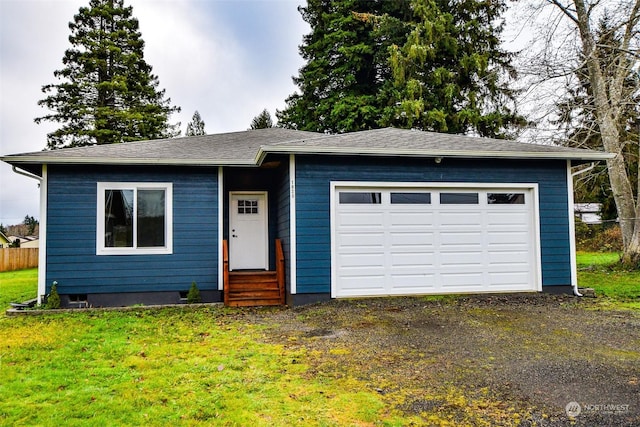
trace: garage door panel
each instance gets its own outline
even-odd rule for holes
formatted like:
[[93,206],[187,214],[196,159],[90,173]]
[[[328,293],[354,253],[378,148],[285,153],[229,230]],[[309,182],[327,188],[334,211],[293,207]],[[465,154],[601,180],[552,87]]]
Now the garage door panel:
[[483,251],[469,251],[467,252],[440,252],[440,265],[445,266],[461,266],[459,267],[471,266],[478,267],[483,265]]
[[419,211],[411,212],[403,212],[391,211],[389,214],[389,224],[393,227],[413,227],[420,226],[431,227],[434,222],[435,214],[432,212]]
[[528,232],[524,231],[497,231],[499,232],[487,233],[487,243],[490,247],[494,245],[505,245],[509,246],[518,245],[523,245],[528,246],[530,242],[530,237]]
[[489,265],[494,266],[498,266],[502,267],[506,265],[515,264],[523,264],[528,265],[529,259],[529,253],[525,250],[498,250],[494,251],[488,251],[488,257]]
[[500,272],[495,272],[489,273],[490,279],[490,287],[497,287],[507,285],[527,287],[529,279],[527,271],[513,272],[502,271]]
[[525,210],[514,210],[512,211],[498,212],[494,212],[488,211],[486,219],[487,219],[487,224],[489,227],[494,226],[506,226],[510,225],[518,227],[527,222],[529,212]]
[[384,233],[350,233],[341,234],[339,244],[342,249],[348,250],[352,248],[366,250],[371,247],[382,248],[384,247]]
[[434,232],[430,231],[415,230],[412,232],[390,232],[390,243],[394,248],[400,246],[409,246],[418,245],[423,246],[428,245],[430,246],[434,244]]
[[480,214],[475,214],[467,212],[447,211],[442,211],[438,216],[441,228],[446,229],[472,229],[480,227],[482,223],[482,218]]
[[342,296],[380,295],[384,295],[386,291],[385,288],[385,275],[380,276],[350,277],[344,278],[341,291]]
[[391,294],[420,293],[428,293],[436,288],[436,274],[392,274],[392,290]]
[[372,251],[368,253],[357,252],[352,254],[346,253],[339,256],[339,264],[342,268],[355,267],[364,267],[377,269],[378,268],[383,270],[385,263],[385,254],[381,252]]
[[465,245],[482,245],[483,235],[481,231],[477,230],[478,231],[467,231],[469,232],[461,231],[452,232],[450,231],[442,231],[440,234],[440,241],[443,246],[459,247],[463,247]]
[[405,252],[407,253],[399,252],[391,252],[391,262],[392,268],[398,266],[412,266],[415,268],[422,268],[426,266],[432,266],[434,263],[436,255],[432,252],[425,251],[423,252]]
[[483,288],[483,273],[473,272],[448,272],[444,271],[440,273],[440,280],[441,278],[443,288]]
[[382,224],[383,214],[379,212],[372,212],[355,211],[351,212],[342,212],[339,218],[339,222],[341,226],[350,226],[356,228],[361,228],[373,225],[378,226]]
[[[391,193],[400,189],[367,187],[366,191],[374,191],[381,195],[379,203],[363,204],[336,204],[335,226],[336,278],[335,295],[339,297],[376,295],[396,295],[465,292],[531,291],[537,289],[535,247],[536,236],[533,212],[533,193],[529,189],[512,191],[503,189],[470,190],[478,194],[478,204],[440,204],[440,193],[465,193],[458,187],[453,189],[420,187],[420,191],[430,193],[430,202],[409,204],[391,203]],[[501,204],[501,199],[486,194],[525,193],[524,203]],[[362,189],[349,188],[350,192]]]

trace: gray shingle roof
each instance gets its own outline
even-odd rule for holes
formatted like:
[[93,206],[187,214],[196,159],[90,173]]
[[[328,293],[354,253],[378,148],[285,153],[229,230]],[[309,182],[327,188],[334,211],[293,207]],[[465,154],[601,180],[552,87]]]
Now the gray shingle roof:
[[318,153],[347,154],[351,153],[377,155],[402,155],[428,157],[440,156],[469,157],[549,158],[584,159],[604,159],[608,157],[607,153],[552,145],[531,144],[514,141],[421,131],[390,128],[334,135],[285,143],[274,143],[265,149],[269,152],[277,152],[281,151],[297,153],[307,152]]
[[430,157],[538,158],[543,159],[602,160],[612,156],[608,153],[548,145],[539,145],[494,139],[389,128],[334,135],[275,128],[209,135],[74,148],[9,155],[0,159],[13,165],[54,163],[65,164],[125,164],[204,165],[258,166],[268,153],[291,153]]
[[167,164],[190,165],[255,165],[255,159],[263,144],[284,143],[317,136],[317,133],[305,132],[276,128],[256,130],[189,137],[140,141],[118,144],[87,146],[5,156],[2,160],[9,163],[78,163],[101,164]]

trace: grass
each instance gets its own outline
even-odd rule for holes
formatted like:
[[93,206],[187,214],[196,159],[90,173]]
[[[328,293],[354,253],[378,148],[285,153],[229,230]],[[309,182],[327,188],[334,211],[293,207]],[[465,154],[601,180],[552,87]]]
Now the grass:
[[[281,344],[266,343],[267,326],[243,320],[243,311],[216,306],[195,308],[183,306],[156,310],[140,309],[128,312],[102,311],[49,314],[45,316],[8,317],[0,313],[0,425],[182,425],[325,426],[420,425],[426,419],[401,412],[388,404],[387,399],[354,373],[322,374],[312,368],[318,355],[301,345],[288,345],[284,336]],[[640,309],[640,272],[614,271],[607,267],[614,256],[579,254],[580,286],[592,286],[603,296],[601,308]],[[36,292],[37,269],[0,274],[0,307],[5,308],[10,302],[33,298]],[[479,425],[487,416],[487,408],[496,403],[489,399],[477,408],[469,402],[459,406],[469,411],[463,415],[470,425]],[[432,425],[455,425],[454,421],[431,414],[429,420]],[[324,357],[331,358],[348,357],[348,349],[338,349]],[[503,424],[502,418],[495,418],[496,424]],[[445,395],[446,402],[456,400]]]
[[601,305],[610,308],[616,308],[640,310],[640,271],[623,271],[616,265],[620,259],[620,255],[616,253],[602,253],[580,252],[577,254],[578,276],[579,287],[593,288],[597,295],[607,297],[600,300]]
[[[243,322],[241,310],[214,307],[179,307],[153,310],[141,309],[130,312],[104,311],[50,314],[43,316],[10,317],[0,314],[0,401],[0,425],[189,425],[277,425],[373,425],[377,419],[381,425],[402,425],[412,421],[388,410],[379,394],[355,377],[315,377],[309,373],[308,355],[304,349],[292,349],[264,342],[264,326]],[[0,273],[0,303],[4,309],[11,302],[33,297],[36,290],[37,270]]]
[[0,273],[0,310],[7,308],[11,302],[22,302],[37,297],[37,276],[38,268]]

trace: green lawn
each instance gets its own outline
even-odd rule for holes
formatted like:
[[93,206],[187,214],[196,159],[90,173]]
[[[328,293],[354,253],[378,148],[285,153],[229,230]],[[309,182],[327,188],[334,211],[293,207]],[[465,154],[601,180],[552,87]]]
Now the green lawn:
[[[78,312],[16,317],[0,316],[0,425],[189,425],[277,425],[420,425],[425,419],[402,413],[386,404],[383,397],[358,377],[349,375],[318,375],[311,368],[314,355],[303,346],[288,346],[285,337],[280,345],[265,343],[266,326],[243,320],[244,311],[216,306],[196,307],[183,306],[156,310]],[[614,272],[605,268],[609,261],[581,253],[579,260],[581,286],[592,286],[603,295],[601,308],[640,309],[637,301],[640,296],[640,273]],[[0,274],[0,307],[6,308],[9,302],[33,298],[36,291],[37,269]],[[434,425],[455,425],[447,420],[432,419]],[[478,421],[488,415],[479,410]]]
[[[217,306],[192,308],[184,306],[154,310],[54,313],[44,316],[10,317],[0,313],[0,425],[100,425],[109,426],[132,425],[251,425],[255,426],[288,425],[370,425],[376,420],[383,420],[385,425],[402,425],[416,421],[388,411],[380,395],[355,378],[315,378],[310,375],[306,351],[263,342],[263,326],[242,321],[242,311]],[[13,302],[34,298],[37,287],[37,269],[0,273],[0,305],[2,312]]]
[[629,272],[619,269],[617,264],[621,256],[617,253],[601,253],[579,252],[577,257],[579,287],[595,289],[597,296],[607,297],[599,300],[601,306],[616,308],[620,308],[640,310],[640,271]]
[[30,269],[0,273],[0,311],[5,310],[11,302],[22,302],[37,297],[37,280],[38,268]]

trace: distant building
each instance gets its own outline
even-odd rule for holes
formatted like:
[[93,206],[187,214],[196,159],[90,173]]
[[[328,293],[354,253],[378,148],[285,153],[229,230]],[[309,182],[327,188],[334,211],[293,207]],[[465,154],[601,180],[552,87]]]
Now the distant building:
[[574,203],[574,213],[583,223],[588,224],[601,224],[602,222],[600,211],[601,211],[601,203]]
[[13,244],[17,239],[20,243],[19,248],[39,248],[39,240],[38,236],[8,236],[8,238]]
[[0,248],[8,248],[11,243],[11,240],[5,235],[1,232],[0,233]]

